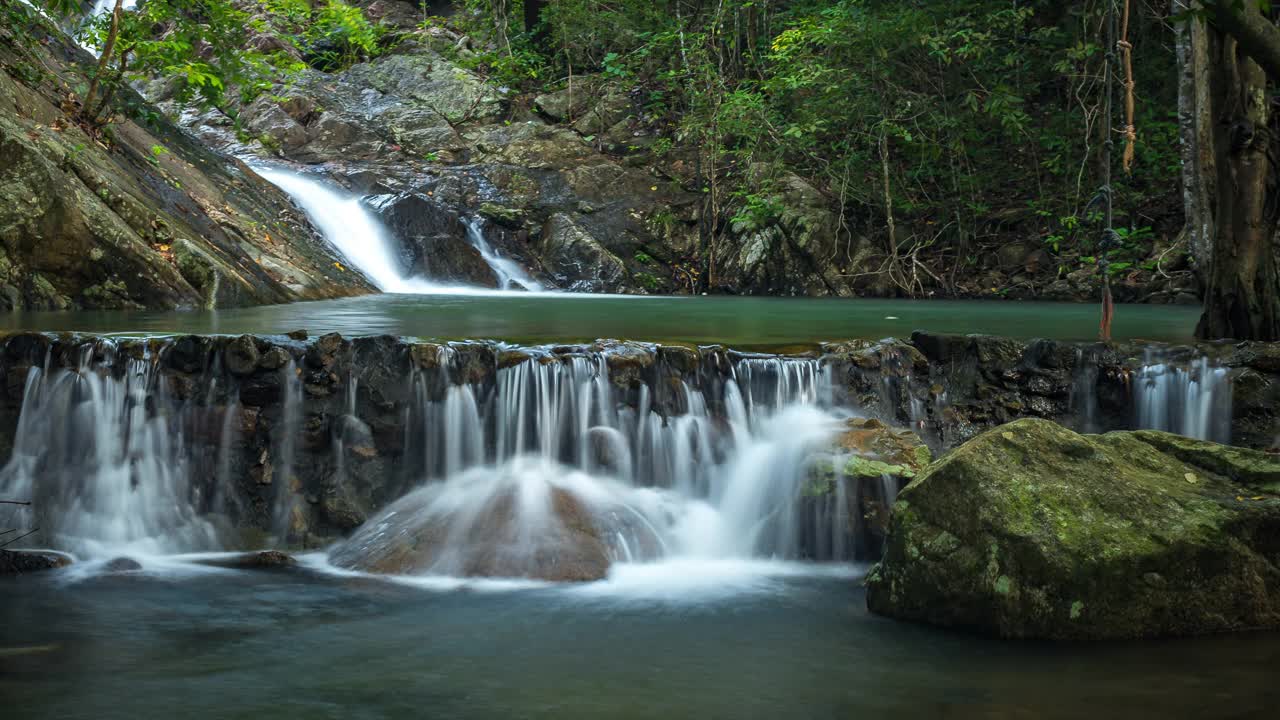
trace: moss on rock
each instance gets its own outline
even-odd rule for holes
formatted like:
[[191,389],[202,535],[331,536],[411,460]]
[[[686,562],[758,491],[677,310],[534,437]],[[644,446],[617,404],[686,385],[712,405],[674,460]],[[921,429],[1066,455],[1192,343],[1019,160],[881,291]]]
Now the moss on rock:
[[1280,460],[1261,453],[1217,446],[1150,431],[1083,436],[1044,420],[1027,419],[989,431],[952,452],[905,489],[894,507],[885,558],[868,578],[868,605],[872,611],[898,618],[966,628],[1016,638],[1121,638],[1179,635],[1280,626],[1280,498],[1268,494],[1260,480],[1280,471]]

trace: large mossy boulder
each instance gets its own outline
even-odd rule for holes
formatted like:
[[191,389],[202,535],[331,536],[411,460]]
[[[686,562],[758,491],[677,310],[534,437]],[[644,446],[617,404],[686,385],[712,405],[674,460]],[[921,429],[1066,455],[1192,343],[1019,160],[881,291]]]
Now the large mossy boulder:
[[885,616],[975,630],[1010,638],[1087,639],[1152,637],[1280,627],[1280,457],[1149,431],[1082,436],[1046,420],[1026,419],[996,428],[957,448],[902,491],[894,507],[884,559],[868,578],[868,607]]

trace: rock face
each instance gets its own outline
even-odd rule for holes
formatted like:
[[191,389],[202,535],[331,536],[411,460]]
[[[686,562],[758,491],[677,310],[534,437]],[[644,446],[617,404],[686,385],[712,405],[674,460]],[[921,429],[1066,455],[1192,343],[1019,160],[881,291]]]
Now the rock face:
[[94,58],[34,15],[29,27],[0,29],[0,179],[0,310],[27,309],[220,307],[326,298],[368,292],[371,288],[354,274],[338,271],[332,252],[280,193],[235,160],[209,151],[172,125],[129,90],[120,92],[131,111],[117,118],[100,137],[88,135],[63,109],[65,78],[81,77]]
[[496,470],[482,469],[441,484],[428,485],[397,501],[329,553],[335,565],[382,574],[433,574],[472,577],[520,577],[559,582],[601,580],[606,574],[612,558],[592,511],[584,501],[569,490],[535,481],[531,483],[509,482],[512,477],[495,477]]
[[[889,507],[899,490],[922,472],[931,460],[931,452],[919,436],[910,430],[889,427],[875,418],[852,418],[847,421],[845,430],[837,437],[830,451],[812,461],[809,482],[803,500],[810,508],[802,516],[812,518],[811,526],[804,531],[804,557],[822,560],[851,558],[860,561],[871,561],[881,558],[889,521]],[[850,518],[852,522],[832,523],[834,518]]]
[[1084,437],[1045,420],[1026,419],[992,430],[954,450],[903,491],[894,507],[885,558],[868,578],[868,607],[879,614],[1016,638],[1087,639],[1184,635],[1280,626],[1280,457],[1150,431],[1121,432]]
[[60,568],[72,564],[71,556],[62,553],[46,551],[22,551],[0,550],[0,576],[22,574]]

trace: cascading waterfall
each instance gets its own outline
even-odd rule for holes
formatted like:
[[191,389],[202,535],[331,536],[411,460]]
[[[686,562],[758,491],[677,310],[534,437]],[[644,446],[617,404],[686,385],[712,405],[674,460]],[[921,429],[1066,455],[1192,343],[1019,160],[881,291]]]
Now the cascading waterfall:
[[483,222],[477,218],[464,218],[462,222],[466,228],[469,241],[476,249],[495,274],[500,290],[509,290],[517,286],[525,291],[536,292],[544,290],[542,284],[534,280],[520,264],[511,259],[502,257],[483,236]]
[[288,194],[305,212],[324,236],[352,266],[360,271],[381,291],[395,293],[429,293],[442,291],[442,287],[424,280],[405,276],[393,240],[383,226],[363,204],[358,196],[346,194],[319,181],[296,172],[263,165],[253,165],[255,172]]
[[1136,427],[1172,432],[1194,438],[1226,443],[1230,442],[1231,394],[1227,369],[1212,364],[1207,357],[1200,357],[1182,365],[1149,353],[1143,367],[1133,378]]
[[[253,164],[254,171],[289,195],[304,211],[321,233],[353,267],[361,272],[381,291],[391,293],[420,294],[453,293],[477,289],[437,283],[424,278],[406,276],[394,238],[358,196],[343,192],[313,177],[275,166]],[[492,270],[501,291],[517,287],[525,291],[543,291],[543,286],[535,280],[514,260],[502,257],[483,237],[481,220],[465,218],[464,223],[469,240]]]
[[[650,388],[642,386],[635,406],[618,402],[603,353],[557,358],[533,358],[498,371],[493,389],[451,383],[436,400],[429,400],[428,377],[414,378],[418,404],[408,444],[420,450],[424,476],[435,479],[409,507],[394,507],[383,518],[387,524],[455,513],[476,517],[502,493],[514,493],[524,514],[517,523],[525,529],[548,525],[546,498],[561,490],[582,501],[598,520],[605,515],[615,559],[651,557],[656,547],[663,553],[715,557],[799,557],[800,495],[808,472],[808,458],[837,432],[845,412],[832,408],[830,375],[817,359],[738,358],[723,381],[706,388],[679,383],[681,412],[664,416],[654,408]],[[431,567],[434,571],[455,572],[461,563],[455,555],[443,555]],[[377,533],[362,541],[375,544],[386,539]]]
[[[205,516],[207,487],[191,482],[198,462],[185,443],[184,426],[197,428],[204,419],[188,413],[156,378],[154,357],[129,358],[122,377],[115,377],[93,365],[94,350],[113,351],[109,345],[99,348],[84,346],[77,371],[30,368],[11,460],[0,472],[0,498],[30,498],[33,509],[20,508],[7,527],[40,529],[43,538],[59,548],[90,556],[118,552],[149,554],[217,549],[220,543],[214,526]],[[222,432],[220,423],[209,432]]]
[[[432,573],[516,573],[572,554],[576,529],[593,526],[610,563],[664,558],[853,560],[874,551],[865,505],[888,506],[899,488],[891,479],[830,483],[822,467],[846,467],[833,441],[859,409],[837,404],[832,365],[815,358],[744,355],[714,350],[682,375],[651,351],[606,344],[588,348],[521,348],[444,345],[405,368],[396,412],[397,455],[383,456],[374,438],[374,418],[360,418],[365,383],[354,365],[335,374],[309,350],[245,380],[231,382],[219,356],[160,342],[122,346],[99,340],[63,348],[58,358],[76,358],[67,369],[53,369],[53,345],[28,373],[12,456],[0,473],[0,498],[31,499],[35,508],[5,509],[0,526],[41,529],[40,542],[90,557],[211,550],[222,547],[224,519],[254,516],[280,540],[305,539],[313,510],[329,493],[368,492],[373,481],[382,492],[410,492],[363,526],[334,555],[339,565],[355,551],[395,547],[396,538],[415,532],[414,544],[436,547],[411,571]],[[1230,419],[1229,375],[1203,357],[1187,363],[1155,355],[1133,378],[1134,423],[1199,437],[1220,438]],[[310,403],[323,398],[328,377],[340,393],[319,415]],[[201,373],[187,380],[160,371],[168,361]],[[255,424],[270,447],[240,443]],[[324,484],[320,494],[302,478],[318,476]],[[294,467],[302,458],[321,467]]]

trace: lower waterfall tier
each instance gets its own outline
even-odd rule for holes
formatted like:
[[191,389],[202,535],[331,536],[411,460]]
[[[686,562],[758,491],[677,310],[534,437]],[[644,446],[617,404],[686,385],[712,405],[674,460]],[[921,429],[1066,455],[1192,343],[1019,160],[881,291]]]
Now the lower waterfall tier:
[[1264,345],[1173,347],[1148,344],[1109,346],[918,334],[912,340],[833,344],[806,355],[784,356],[610,341],[590,345],[522,348],[494,342],[422,343],[387,337],[190,336],[128,340],[26,333],[0,338],[6,392],[0,405],[0,444],[10,458],[0,475],[0,498],[32,500],[0,525],[41,529],[25,542],[97,557],[283,545],[319,548],[350,534],[331,554],[336,565],[375,571],[584,579],[599,577],[615,562],[679,556],[857,561],[879,556],[888,504],[934,451],[944,451],[984,428],[1024,416],[1047,417],[1088,431],[1149,427],[1258,447],[1272,443],[1277,401],[1277,348]]

